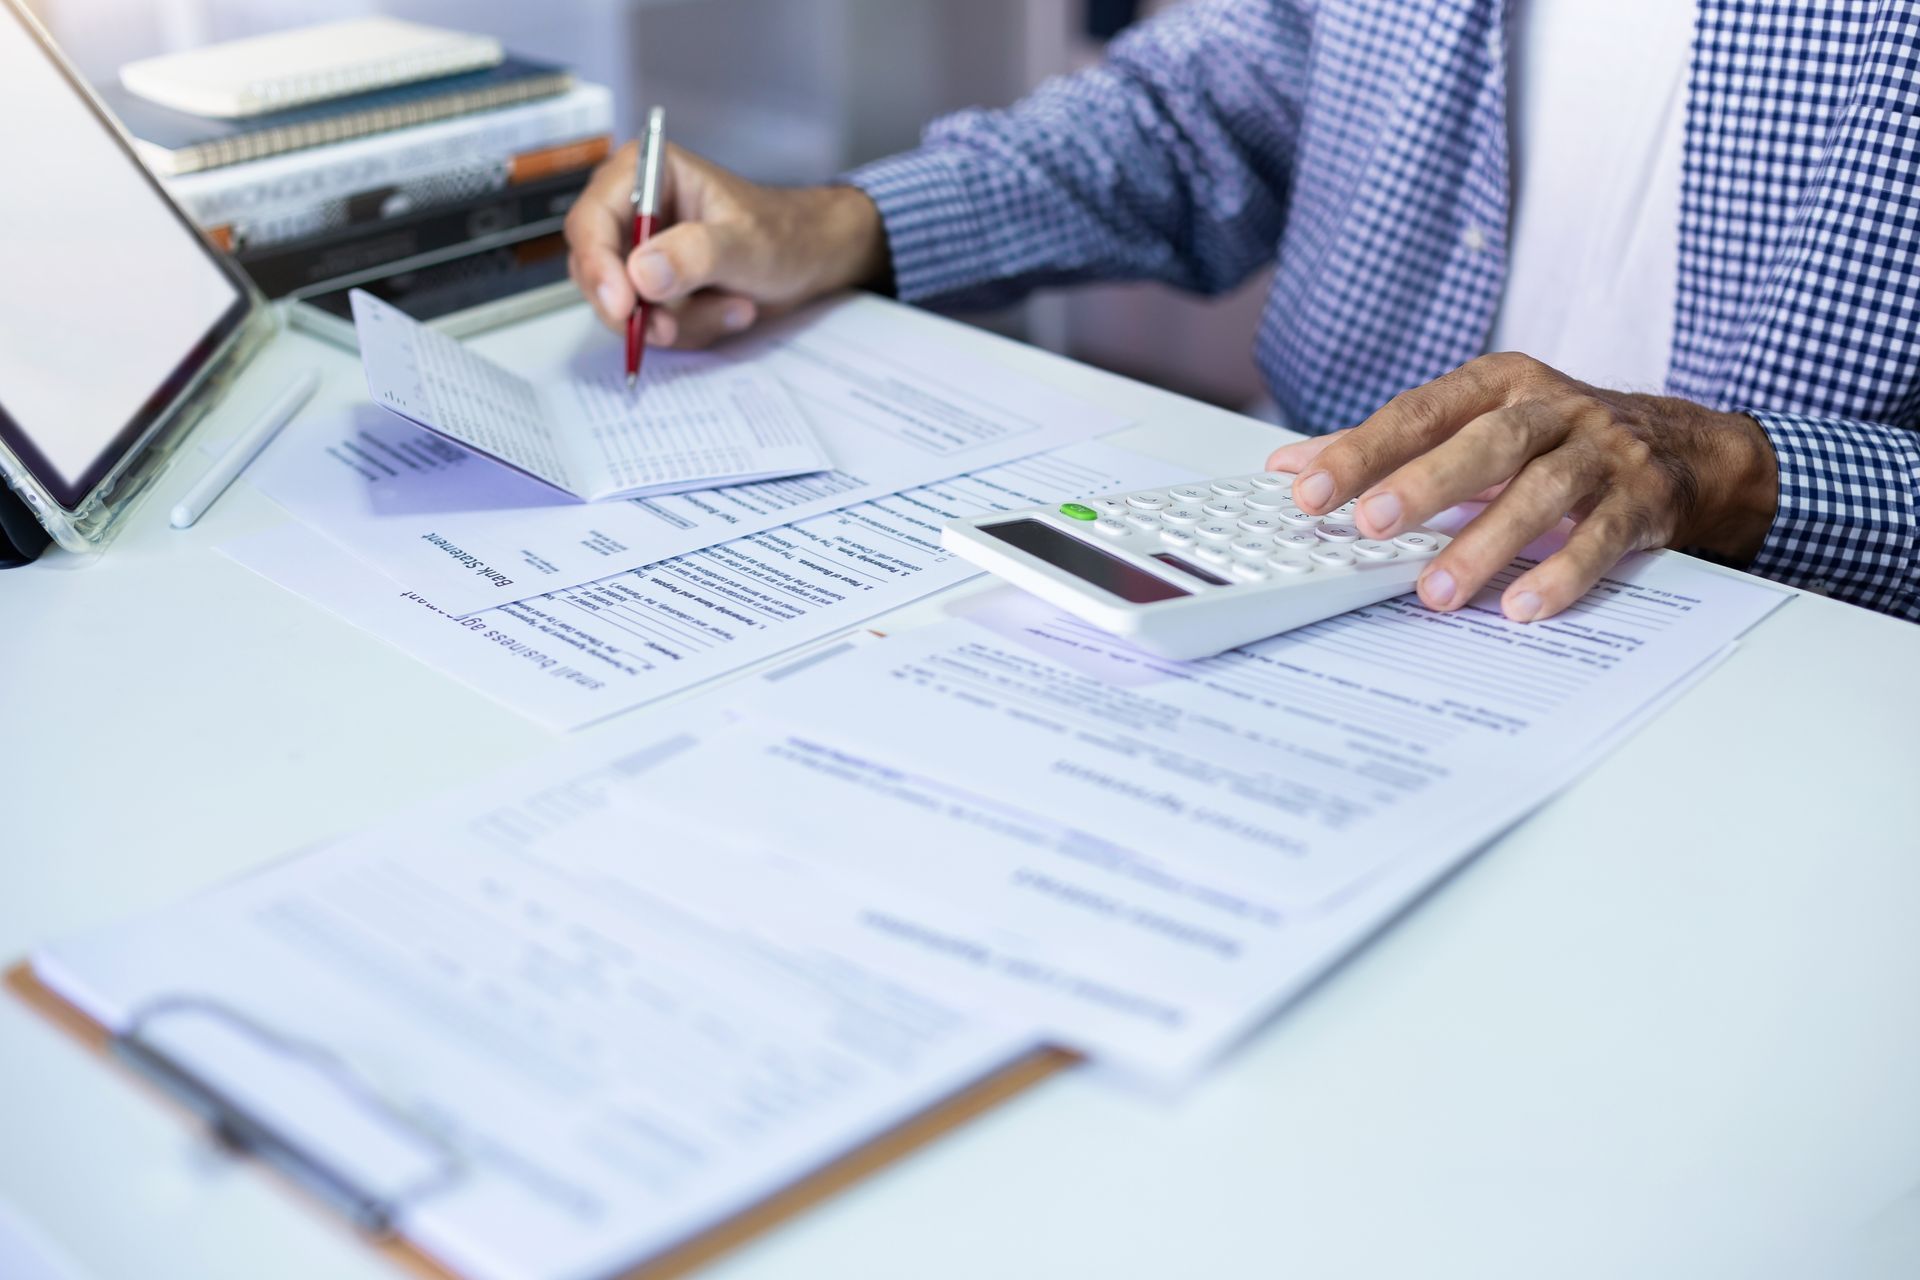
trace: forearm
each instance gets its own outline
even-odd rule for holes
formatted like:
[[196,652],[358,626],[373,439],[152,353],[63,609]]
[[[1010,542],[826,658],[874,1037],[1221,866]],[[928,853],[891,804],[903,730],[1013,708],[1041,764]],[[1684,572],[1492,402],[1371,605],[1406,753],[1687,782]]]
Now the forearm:
[[849,179],[872,196],[884,220],[898,292],[910,300],[956,305],[1005,301],[1039,285],[1085,280],[1153,279],[1204,292],[1230,288],[1271,256],[1283,217],[1308,47],[1308,19],[1288,0],[1202,0],[1144,25],[1118,41],[1100,66],[1054,81],[1008,111],[967,111],[935,123],[920,150],[858,170]]

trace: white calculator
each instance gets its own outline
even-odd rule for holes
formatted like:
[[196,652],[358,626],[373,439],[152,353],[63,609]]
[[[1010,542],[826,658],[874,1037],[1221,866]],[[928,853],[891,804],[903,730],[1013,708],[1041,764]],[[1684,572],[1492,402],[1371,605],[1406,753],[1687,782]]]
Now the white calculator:
[[1450,540],[1426,528],[1412,528],[1387,541],[1364,538],[1354,525],[1352,501],[1320,518],[1301,511],[1291,500],[1293,474],[1265,471],[949,521],[941,532],[943,545],[963,558],[1145,650],[1175,659],[1200,658],[1410,591],[1424,564]]

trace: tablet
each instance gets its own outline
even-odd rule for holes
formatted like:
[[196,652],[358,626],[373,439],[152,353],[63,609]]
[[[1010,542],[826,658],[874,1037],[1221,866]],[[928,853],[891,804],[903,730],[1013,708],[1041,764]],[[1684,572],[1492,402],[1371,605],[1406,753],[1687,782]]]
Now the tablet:
[[260,311],[258,299],[236,267],[209,245],[137,160],[124,138],[16,0],[0,0],[0,185],[0,443],[8,460],[7,479],[62,542],[96,543],[116,504],[129,500],[132,477],[154,469],[134,464],[185,416],[181,411]]

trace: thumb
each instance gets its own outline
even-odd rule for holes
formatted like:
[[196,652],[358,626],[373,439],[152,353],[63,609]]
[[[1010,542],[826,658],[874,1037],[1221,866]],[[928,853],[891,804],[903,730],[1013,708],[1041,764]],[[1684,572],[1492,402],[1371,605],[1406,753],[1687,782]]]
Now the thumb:
[[638,293],[650,302],[674,301],[703,288],[720,285],[752,296],[755,292],[749,242],[739,229],[726,223],[693,221],[677,224],[655,235],[633,250],[626,263],[629,277]]

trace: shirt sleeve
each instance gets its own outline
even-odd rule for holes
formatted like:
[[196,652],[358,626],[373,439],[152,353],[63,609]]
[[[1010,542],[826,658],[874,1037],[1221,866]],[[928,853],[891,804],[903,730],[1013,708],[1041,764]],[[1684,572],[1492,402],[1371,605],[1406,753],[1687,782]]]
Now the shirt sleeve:
[[1002,111],[966,110],[933,123],[918,150],[857,169],[846,178],[876,201],[886,229],[898,295],[906,300],[940,306],[999,306],[1038,286],[1089,280],[1156,280],[1205,293],[1231,289],[1272,257],[1279,237],[1297,138],[1310,28],[1305,5],[1287,0],[1196,0],[1125,33],[1096,67],[1049,82],[1016,106]]
[[1747,409],[1771,440],[1779,468],[1779,498],[1774,522],[1751,568],[1754,573],[1920,622],[1920,434],[1902,427],[1845,419],[1820,418]]

